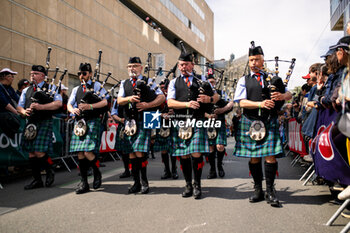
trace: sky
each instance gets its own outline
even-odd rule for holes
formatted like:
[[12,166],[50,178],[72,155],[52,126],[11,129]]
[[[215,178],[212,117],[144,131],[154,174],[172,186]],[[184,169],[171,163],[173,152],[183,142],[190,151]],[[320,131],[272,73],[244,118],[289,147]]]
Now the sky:
[[[325,62],[320,56],[324,54],[328,51],[329,46],[336,44],[339,39],[344,35],[344,31],[330,31],[330,0],[221,0],[205,0],[214,14],[214,60],[224,59],[229,60],[232,53],[238,58],[247,54],[251,41],[255,41],[256,46],[260,45],[264,51],[266,61],[272,59],[276,56],[283,60],[290,60],[296,57],[296,62],[294,70],[288,85],[288,89],[292,90],[295,86],[302,86],[306,81],[300,77],[307,74],[309,66],[317,62]],[[279,69],[281,78],[284,79],[288,70],[289,63],[280,63]],[[274,61],[267,64],[268,68],[274,69]]]

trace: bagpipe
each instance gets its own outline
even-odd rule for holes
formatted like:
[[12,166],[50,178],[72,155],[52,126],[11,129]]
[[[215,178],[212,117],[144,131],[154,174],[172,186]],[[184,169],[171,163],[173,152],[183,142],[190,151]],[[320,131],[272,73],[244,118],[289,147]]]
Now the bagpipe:
[[[192,70],[192,73],[188,73],[188,75],[193,77],[193,82],[196,82],[198,85],[198,87],[192,84],[189,88],[188,97],[188,101],[192,100],[196,101],[199,95],[201,94],[206,95],[211,97],[215,95],[215,91],[209,82],[205,81],[204,81],[196,75],[194,70]],[[190,110],[188,107],[186,110],[186,115],[189,116],[189,115],[193,116],[200,115],[207,110],[213,105],[209,103],[200,103],[200,108],[197,110]],[[193,129],[190,127],[180,127],[178,132],[178,136],[182,139],[186,140],[191,138],[193,134]],[[187,50],[184,45],[183,41],[180,41],[179,43],[181,47],[181,52],[185,54],[187,53]]]
[[[63,79],[67,72],[67,68],[63,71],[58,83],[54,89],[54,83],[58,72],[60,72],[57,66],[51,82],[48,86],[47,82],[47,78],[46,76],[44,85],[40,89],[35,81],[31,82],[31,86],[33,87],[33,94],[31,98],[30,98],[32,103],[45,104],[50,103],[54,101],[54,97],[56,93],[60,93],[61,85]],[[36,137],[37,133],[37,128],[36,124],[41,120],[50,119],[56,112],[56,110],[33,110],[28,118],[28,123],[24,131],[24,137],[28,140],[32,140]],[[50,59],[51,47],[49,47],[46,59],[46,71],[47,77],[50,69]]]
[[[93,104],[97,103],[101,101],[110,93],[117,87],[120,85],[120,81],[112,77],[112,73],[108,71],[108,74],[104,74],[100,72],[100,68],[102,52],[100,49],[94,72],[94,74],[92,78],[92,82],[91,86],[87,89],[87,85],[83,79],[82,82],[83,89],[89,90],[85,92],[84,95],[80,101],[80,103]],[[81,110],[79,116],[76,116],[76,122],[73,130],[75,135],[81,137],[85,135],[87,131],[87,126],[86,121],[90,119],[102,116],[106,114],[108,110],[108,106],[105,107],[86,110]],[[102,91],[109,78],[110,78],[116,81],[116,84],[112,88],[108,90],[103,94],[101,96],[101,91]],[[95,91],[94,86],[97,79],[98,82],[100,75],[106,75],[106,77],[101,85],[97,91]]]
[[[265,62],[275,62],[275,71],[270,71],[265,63],[263,70],[259,69],[259,72],[263,74],[266,78],[265,79],[268,85],[267,88],[267,93],[263,93],[263,99],[271,99],[272,93],[277,92],[284,93],[289,81],[293,71],[295,64],[296,59],[292,57],[291,61],[285,60],[280,60],[278,56],[275,56],[274,60],[265,60]],[[266,134],[266,130],[264,122],[260,120],[254,120],[251,125],[249,131],[250,138],[254,140],[259,141],[265,138]],[[283,101],[275,101],[275,105],[274,109],[264,111],[265,114],[267,114],[267,120],[268,122],[272,114],[277,114],[285,103],[284,99]],[[290,63],[286,77],[284,81],[278,76],[279,72],[279,62],[285,62]],[[252,48],[255,47],[254,41],[251,42]],[[261,110],[259,107],[259,116],[261,116]]]
[[[144,77],[136,81],[136,85],[133,88],[133,95],[138,96],[141,103],[142,102],[146,102],[148,103],[154,101],[157,97],[156,91],[159,89],[159,84],[153,87],[156,82],[156,78],[159,76],[162,76],[163,69],[160,66],[157,70],[152,68],[151,59],[152,54],[148,52],[148,58],[145,67],[145,73],[147,73],[148,78]],[[142,118],[136,106],[136,103],[129,103],[124,109],[124,115],[126,119],[125,122],[124,133],[128,136],[132,136],[136,134],[137,130],[137,124],[136,122]],[[149,75],[150,71],[156,71],[155,75],[149,83]],[[160,108],[156,107],[154,108],[146,109],[149,111],[155,111]],[[153,132],[153,136],[155,136],[155,132]]]

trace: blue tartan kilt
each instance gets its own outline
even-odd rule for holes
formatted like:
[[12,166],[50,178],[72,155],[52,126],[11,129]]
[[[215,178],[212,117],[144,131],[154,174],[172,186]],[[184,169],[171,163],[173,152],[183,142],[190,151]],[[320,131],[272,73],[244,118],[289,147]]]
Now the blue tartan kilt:
[[151,139],[151,129],[144,129],[143,126],[143,122],[142,120],[138,120],[137,123],[137,132],[132,136],[124,136],[124,139],[126,143],[126,147],[127,146],[131,148],[131,152],[129,153],[136,152],[143,152],[147,153],[150,151]]
[[209,142],[207,132],[208,131],[204,128],[196,128],[198,127],[193,128],[193,134],[191,138],[186,140],[184,140],[178,137],[178,131],[179,127],[173,127],[172,130],[171,135],[172,141],[170,149],[170,154],[173,156],[181,156],[188,155],[194,153],[209,153]]
[[227,138],[226,129],[225,120],[222,120],[221,127],[217,129],[217,137],[214,139],[209,139],[209,142],[210,146],[215,145],[222,145],[226,146],[227,144]]
[[44,152],[48,154],[48,155],[52,155],[53,153],[53,148],[52,137],[53,133],[52,129],[53,125],[52,119],[48,119],[42,121],[35,124],[37,127],[37,136],[32,140],[26,140],[23,132],[21,146],[22,146],[22,150],[28,152]]
[[253,121],[247,118],[243,114],[238,127],[236,138],[236,145],[234,150],[233,155],[239,157],[248,157],[253,158],[270,156],[283,157],[285,156],[283,152],[282,144],[281,139],[279,133],[279,125],[277,117],[272,118],[266,123],[265,121],[266,134],[265,138],[260,141],[256,141],[250,138],[249,134],[248,134],[250,126]]
[[157,130],[157,132],[153,149],[155,153],[156,152],[167,151],[170,149],[171,138],[171,135],[170,135],[166,138],[162,137],[159,133],[159,130]]
[[126,154],[128,154],[132,152],[132,149],[128,142],[125,141],[125,139],[126,135],[124,133],[124,137],[122,140],[119,136],[122,129],[124,125],[121,123],[119,123],[118,126],[116,134],[117,134],[115,138],[116,142],[115,143],[115,149],[119,152]]
[[80,137],[75,135],[73,131],[70,143],[70,150],[68,150],[72,153],[77,152],[92,152],[95,154],[99,154],[100,145],[101,141],[101,122],[100,118],[93,118],[95,119],[88,120],[86,121],[87,127],[87,132],[84,136]]

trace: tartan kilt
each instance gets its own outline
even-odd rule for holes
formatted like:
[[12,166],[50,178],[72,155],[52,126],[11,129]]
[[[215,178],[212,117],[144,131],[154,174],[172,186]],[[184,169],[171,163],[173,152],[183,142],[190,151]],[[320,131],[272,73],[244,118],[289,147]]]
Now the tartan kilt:
[[95,154],[99,154],[100,145],[101,141],[101,122],[100,118],[94,118],[86,121],[87,127],[87,132],[84,136],[80,137],[76,135],[72,131],[72,135],[70,143],[70,150],[68,150],[72,153],[77,152],[92,152]]
[[150,151],[151,139],[151,129],[144,129],[143,126],[143,122],[142,120],[138,120],[137,123],[137,131],[135,135],[131,136],[124,136],[124,139],[126,143],[126,146],[130,146],[131,150],[130,153],[135,152],[143,152],[147,153]]
[[258,142],[250,138],[249,134],[246,134],[249,130],[252,121],[245,116],[243,114],[238,127],[236,139],[236,145],[234,150],[233,155],[239,157],[248,157],[253,158],[271,156],[282,157],[286,156],[283,153],[282,145],[279,133],[279,126],[277,117],[271,118],[268,123],[265,123],[266,130],[266,134],[267,134],[263,140]]
[[217,137],[214,139],[209,139],[209,144],[210,146],[217,145],[222,145],[227,146],[227,138],[226,129],[225,120],[221,120],[221,127],[217,129]]
[[166,138],[162,137],[159,133],[160,130],[157,130],[157,132],[153,149],[155,153],[156,152],[167,151],[170,149],[171,138],[171,135],[170,135]]
[[124,135],[124,139],[121,139],[119,136],[122,129],[124,125],[121,123],[119,123],[118,126],[115,139],[115,150],[116,148],[117,152],[121,152],[125,154],[128,154],[132,152],[132,148],[131,147],[125,140],[125,133]]
[[22,141],[21,145],[23,150],[29,152],[44,152],[48,154],[48,155],[52,155],[53,153],[53,148],[52,137],[53,133],[52,130],[53,124],[52,119],[49,119],[36,123],[37,129],[38,130],[37,135],[33,140],[26,140],[23,133],[22,137]]
[[178,136],[178,131],[179,127],[173,127],[172,130],[171,135],[172,141],[170,149],[170,154],[173,156],[181,156],[188,155],[194,153],[209,153],[209,142],[207,132],[208,131],[204,128],[200,128],[194,127],[193,130],[193,134],[191,138],[187,140],[180,139]]

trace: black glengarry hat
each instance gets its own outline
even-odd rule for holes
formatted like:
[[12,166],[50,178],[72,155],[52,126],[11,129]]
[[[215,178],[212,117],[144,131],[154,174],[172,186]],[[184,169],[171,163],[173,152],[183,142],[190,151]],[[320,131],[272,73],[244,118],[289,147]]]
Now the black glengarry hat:
[[182,51],[178,59],[180,61],[194,62],[193,61],[193,57],[191,53],[185,52]]
[[128,64],[132,64],[137,63],[142,64],[140,57],[130,57],[129,60]]
[[92,72],[91,64],[89,63],[81,63],[79,67],[79,70],[82,71]]
[[32,67],[32,71],[35,71],[45,73],[43,74],[47,75],[46,70],[43,66],[39,65],[33,65]]
[[255,46],[255,42],[253,41],[251,41],[251,47],[249,49],[249,56],[262,55],[264,55],[263,51],[261,47],[262,46]]

